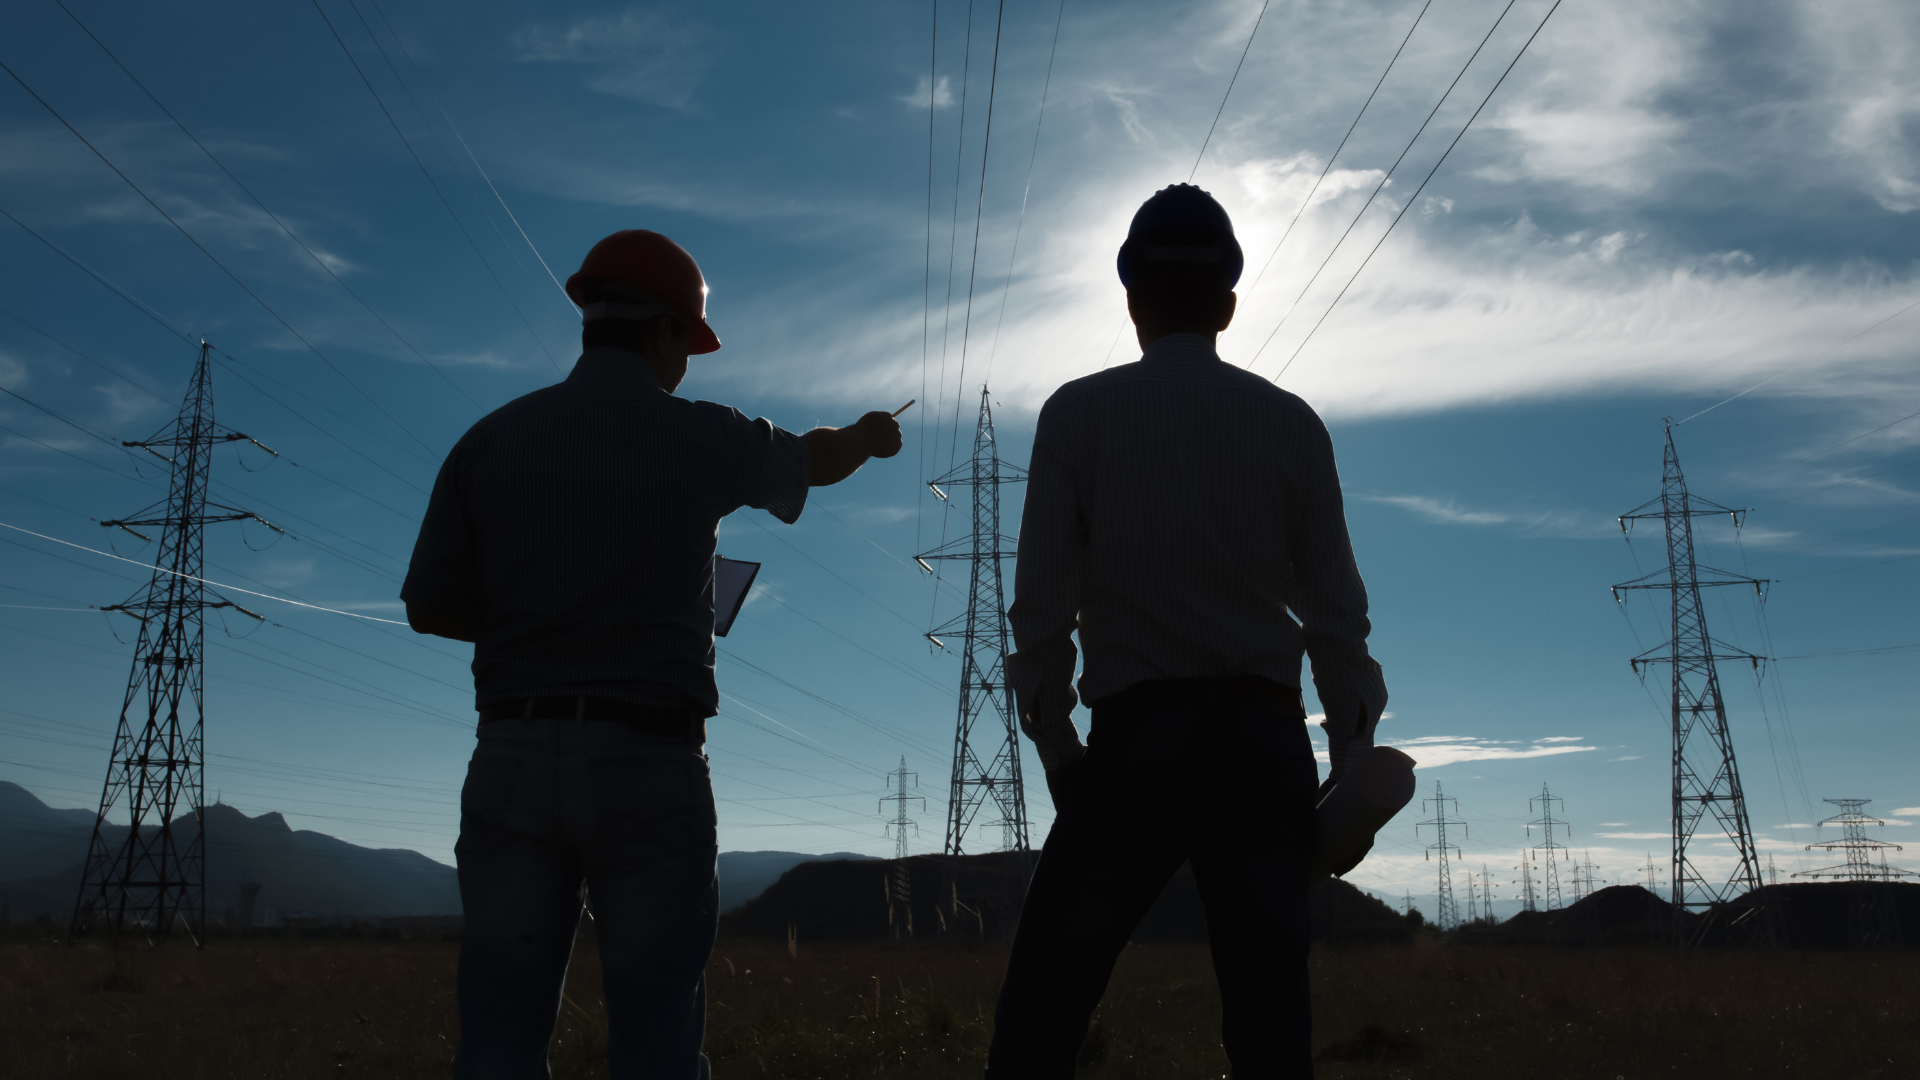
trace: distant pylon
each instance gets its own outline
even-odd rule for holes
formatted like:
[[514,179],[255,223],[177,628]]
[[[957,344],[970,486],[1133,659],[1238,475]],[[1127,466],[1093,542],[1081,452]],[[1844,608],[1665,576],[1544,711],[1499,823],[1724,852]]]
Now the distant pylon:
[[1493,907],[1495,898],[1495,884],[1484,861],[1480,877],[1483,899],[1484,918],[1490,923],[1496,922],[1497,918]]
[[[1891,867],[1885,860],[1886,851],[1903,851],[1902,845],[1876,840],[1865,835],[1867,825],[1885,826],[1885,821],[1866,815],[1861,809],[1870,799],[1824,799],[1841,808],[1841,813],[1819,822],[1816,826],[1838,825],[1842,830],[1841,840],[1807,845],[1807,850],[1843,851],[1846,863],[1798,873],[1794,877],[1843,879],[1851,884],[1852,893],[1849,908],[1849,936],[1855,947],[1893,949],[1904,947],[1904,937],[1890,883],[1902,877],[1920,877],[1913,872]],[[1874,865],[1873,855],[1880,855],[1880,865]]]
[[1531,861],[1531,852],[1527,849],[1521,849],[1522,862],[1515,868],[1521,872],[1521,881],[1523,910],[1531,912],[1539,910],[1537,900]]
[[[1743,512],[1689,494],[1669,425],[1666,432],[1661,495],[1619,518],[1624,535],[1632,521],[1658,519],[1663,523],[1667,565],[1613,589],[1617,601],[1623,590],[1663,590],[1670,594],[1670,635],[1667,641],[1635,657],[1631,663],[1637,675],[1644,665],[1663,663],[1671,666],[1672,808],[1671,895],[1674,939],[1685,943],[1687,914],[1715,914],[1722,905],[1760,886],[1759,863],[1718,680],[1717,661],[1745,658],[1756,669],[1763,658],[1717,641],[1709,634],[1700,590],[1708,586],[1749,585],[1760,595],[1763,581],[1699,565],[1695,558],[1692,519],[1726,514],[1738,529]],[[1725,877],[1710,876],[1689,857],[1690,844],[1704,817],[1710,815],[1733,848],[1733,867]],[[1704,934],[1713,919],[1699,919],[1693,934]]]
[[1594,872],[1596,868],[1590,857],[1590,850],[1583,852],[1583,859],[1574,863],[1574,898],[1576,903],[1593,894],[1600,883]]
[[907,817],[906,807],[909,802],[920,801],[925,812],[925,798],[906,794],[908,777],[912,776],[914,788],[918,788],[917,773],[909,773],[902,754],[898,770],[888,774],[887,785],[893,794],[881,798],[879,802],[882,808],[889,802],[895,803],[894,817],[887,823],[886,828],[896,841],[895,859],[904,859],[909,856],[907,827],[912,826],[914,834],[918,835],[917,823]]
[[1533,849],[1544,852],[1544,868],[1542,891],[1546,910],[1556,910],[1563,906],[1558,875],[1557,852],[1564,850],[1555,840],[1554,830],[1558,828],[1570,836],[1570,828],[1566,822],[1553,816],[1553,805],[1558,802],[1564,806],[1563,800],[1551,795],[1547,785],[1543,784],[1543,794],[1530,800],[1530,813],[1538,803],[1543,816],[1528,823],[1527,830],[1529,837],[1533,827],[1543,828],[1544,842]]
[[[204,805],[204,610],[228,607],[256,619],[260,617],[229,601],[208,598],[203,575],[203,526],[246,518],[267,523],[250,512],[207,502],[212,449],[219,444],[253,439],[216,424],[208,361],[211,347],[204,341],[178,418],[146,440],[126,443],[170,463],[169,497],[128,518],[100,522],[148,541],[135,527],[160,530],[151,581],[126,601],[100,610],[128,614],[141,623],[70,929],[76,937],[103,920],[110,935],[133,930],[161,942],[181,923],[196,942],[203,941],[206,916]],[[130,827],[122,839],[109,840],[106,817],[126,796]]]
[[936,496],[946,502],[948,487],[973,487],[971,531],[966,535],[915,557],[923,569],[933,572],[928,560],[959,560],[970,564],[967,611],[925,635],[943,650],[951,638],[959,641],[962,661],[948,816],[943,850],[948,854],[963,854],[966,835],[982,808],[989,804],[998,812],[1005,850],[1030,851],[1015,706],[1005,670],[1009,639],[1001,562],[1015,557],[1016,540],[1000,533],[1000,484],[1027,480],[1026,471],[998,459],[988,391],[983,387],[971,457],[928,485]]
[[1438,852],[1438,871],[1437,925],[1442,932],[1453,929],[1460,923],[1451,887],[1449,851],[1457,854],[1460,850],[1457,845],[1450,844],[1446,829],[1450,825],[1459,826],[1463,835],[1467,835],[1467,822],[1450,818],[1446,804],[1453,803],[1457,808],[1457,801],[1443,794],[1440,782],[1436,781],[1434,798],[1423,801],[1423,811],[1428,806],[1434,807],[1434,818],[1416,824],[1416,836],[1421,826],[1433,826],[1436,830],[1436,842],[1426,848],[1429,857]]
[[1779,871],[1775,863],[1773,854],[1769,852],[1767,867],[1765,873],[1768,885],[1775,885],[1779,884]]
[[1475,875],[1469,869],[1466,873],[1467,883],[1467,900],[1465,918],[1466,923],[1472,923],[1478,920],[1478,912],[1477,895],[1475,881]]
[[1657,893],[1660,888],[1665,885],[1665,881],[1660,877],[1659,869],[1650,852],[1648,852],[1646,864],[1644,868],[1645,886],[1649,891]]

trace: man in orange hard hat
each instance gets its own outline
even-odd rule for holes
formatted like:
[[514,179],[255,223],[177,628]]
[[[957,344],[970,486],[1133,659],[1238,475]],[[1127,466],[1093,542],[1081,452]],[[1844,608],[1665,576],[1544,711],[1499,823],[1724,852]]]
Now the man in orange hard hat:
[[567,380],[512,401],[476,423],[450,452],[438,476],[402,593],[414,630],[473,643],[479,738],[462,792],[458,868],[465,917],[458,982],[462,1034],[454,1074],[461,1079],[547,1077],[546,1056],[585,891],[591,900],[603,970],[613,1077],[706,1077],[704,971],[717,928],[716,817],[705,753],[705,721],[718,711],[714,667],[715,543],[719,519],[746,505],[791,524],[800,516],[809,487],[837,483],[872,457],[892,457],[901,447],[900,427],[887,412],[870,412],[850,427],[794,434],[725,406],[673,396],[694,356],[721,347],[706,319],[706,283],[692,256],[660,233],[627,229],[596,243],[566,287],[583,316],[583,353]]

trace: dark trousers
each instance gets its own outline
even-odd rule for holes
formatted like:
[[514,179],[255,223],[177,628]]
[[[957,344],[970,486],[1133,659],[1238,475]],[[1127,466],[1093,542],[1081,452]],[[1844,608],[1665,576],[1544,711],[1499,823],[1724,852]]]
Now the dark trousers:
[[1088,751],[1073,771],[1028,891],[998,1003],[987,1071],[991,1080],[1070,1080],[1080,1046],[1120,951],[1181,862],[1191,861],[1204,906],[1223,1009],[1222,1038],[1237,1080],[1311,1077],[1306,862],[1318,769],[1298,706],[1241,700],[1224,704],[1203,694],[1183,703],[1161,698],[1145,707],[1108,710],[1096,702]]
[[464,916],[458,983],[461,1036],[453,1073],[458,1080],[534,1080],[548,1077],[547,1054],[587,886],[598,938],[607,1015],[610,1076],[619,1079],[704,1080],[705,969],[717,929],[716,820],[707,763],[699,745],[634,732],[623,722],[513,718],[483,725],[462,793],[461,833],[456,849]]

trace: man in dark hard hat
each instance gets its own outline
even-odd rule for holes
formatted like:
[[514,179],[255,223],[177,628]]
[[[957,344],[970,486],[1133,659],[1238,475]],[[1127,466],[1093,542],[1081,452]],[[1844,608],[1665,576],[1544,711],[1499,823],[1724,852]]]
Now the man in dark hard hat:
[[586,886],[602,958],[612,1076],[705,1078],[703,972],[717,927],[716,816],[704,747],[706,719],[717,713],[713,644],[717,523],[745,505],[792,524],[801,515],[809,486],[836,484],[872,457],[892,457],[901,448],[900,428],[887,412],[870,412],[849,428],[818,428],[801,437],[722,405],[674,397],[693,355],[721,347],[705,316],[707,286],[692,256],[659,233],[629,229],[599,241],[566,288],[583,310],[583,354],[566,380],[513,401],[477,422],[450,452],[438,476],[402,593],[414,630],[473,643],[479,738],[462,792],[458,869],[465,919],[458,982],[461,1039],[454,1070],[456,1078],[541,1078]]
[[[1038,421],[1019,545],[1009,673],[1022,723],[1040,755],[1058,812],[1027,895],[997,1008],[987,1072],[992,1079],[1067,1078],[1119,951],[1180,863],[1191,861],[1203,902],[1223,1007],[1222,1037],[1237,1079],[1311,1076],[1306,872],[1318,775],[1299,690],[1302,651],[1310,658],[1331,751],[1331,783],[1370,742],[1387,697],[1379,668],[1367,651],[1367,596],[1351,551],[1329,433],[1303,400],[1217,357],[1214,337],[1232,321],[1243,258],[1226,211],[1201,189],[1181,183],[1158,192],[1138,210],[1117,262],[1143,354],[1141,360],[1065,384],[1045,403]],[[1081,697],[1091,704],[1092,730],[1085,747],[1069,715]],[[1075,694],[1076,630],[1085,656]]]

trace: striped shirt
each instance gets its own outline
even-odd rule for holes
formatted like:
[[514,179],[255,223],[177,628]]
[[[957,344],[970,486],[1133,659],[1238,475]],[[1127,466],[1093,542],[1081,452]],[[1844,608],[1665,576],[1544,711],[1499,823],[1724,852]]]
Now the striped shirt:
[[714,563],[718,521],[744,505],[766,510],[784,523],[796,521],[807,499],[808,454],[800,437],[723,405],[679,398],[663,390],[647,363],[624,349],[602,347],[586,351],[566,380],[515,400],[478,421],[450,452],[437,478],[401,596],[413,606],[463,614],[480,625],[473,661],[477,708],[532,696],[594,696],[658,707],[696,707],[713,716],[718,700],[714,674]]
[[1153,341],[1139,361],[1070,382],[1051,395],[1039,415],[1019,543],[1014,604],[1008,614],[1017,649],[1007,666],[1025,724],[1046,758],[1070,737],[1076,630],[1085,655],[1079,696],[1095,703],[1145,680],[1254,675],[1297,689],[1305,652],[1338,749],[1371,731],[1387,701],[1383,679],[1367,648],[1369,602],[1352,554],[1330,437],[1308,404],[1265,379],[1221,361],[1205,338],[1182,332]]

